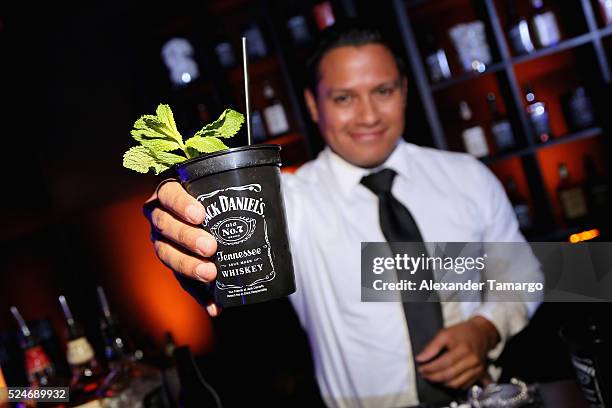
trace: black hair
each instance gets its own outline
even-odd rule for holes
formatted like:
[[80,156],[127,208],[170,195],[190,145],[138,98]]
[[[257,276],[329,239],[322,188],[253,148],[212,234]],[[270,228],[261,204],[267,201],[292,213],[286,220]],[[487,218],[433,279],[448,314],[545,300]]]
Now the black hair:
[[405,75],[405,65],[403,60],[399,55],[395,48],[386,40],[382,33],[377,27],[358,19],[348,19],[335,24],[325,29],[322,33],[317,46],[306,62],[305,83],[306,87],[311,90],[316,98],[316,90],[320,77],[319,64],[323,57],[329,52],[334,49],[346,46],[354,46],[356,47],[371,44],[378,44],[387,48],[392,54],[401,77]]

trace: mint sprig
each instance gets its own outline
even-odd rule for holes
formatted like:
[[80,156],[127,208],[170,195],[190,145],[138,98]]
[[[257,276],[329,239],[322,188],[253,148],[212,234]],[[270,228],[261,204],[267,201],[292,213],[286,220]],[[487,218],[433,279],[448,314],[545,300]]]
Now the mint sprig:
[[210,153],[229,148],[219,139],[233,137],[239,130],[244,122],[244,115],[232,109],[226,109],[217,120],[206,125],[190,138],[184,141],[182,136],[177,128],[171,108],[167,105],[161,103],[156,110],[156,115],[142,115],[134,124],[131,135],[141,145],[132,147],[123,155],[123,166],[140,173],[147,173],[152,169],[156,175],[168,169],[173,165],[198,156],[203,153]]

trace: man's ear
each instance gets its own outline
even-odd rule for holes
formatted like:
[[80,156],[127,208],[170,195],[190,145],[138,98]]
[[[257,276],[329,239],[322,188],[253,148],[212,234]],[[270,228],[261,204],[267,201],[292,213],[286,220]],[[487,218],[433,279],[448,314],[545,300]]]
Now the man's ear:
[[318,124],[319,118],[317,106],[316,100],[311,90],[309,89],[305,89],[304,91],[304,95],[305,101],[309,111],[312,121]]

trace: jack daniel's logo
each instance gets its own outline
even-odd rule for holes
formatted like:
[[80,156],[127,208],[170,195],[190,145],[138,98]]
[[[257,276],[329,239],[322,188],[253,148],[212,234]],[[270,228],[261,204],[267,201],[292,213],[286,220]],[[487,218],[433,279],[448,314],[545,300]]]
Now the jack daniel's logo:
[[198,196],[198,201],[203,201],[208,198],[216,196],[216,200],[207,204],[205,210],[206,215],[203,224],[206,228],[215,217],[228,211],[251,211],[263,217],[265,204],[262,198],[257,199],[249,197],[234,197],[218,194],[229,190],[247,190],[257,192],[261,192],[261,186],[257,184],[244,185],[246,186],[232,187],[222,190],[218,190]]

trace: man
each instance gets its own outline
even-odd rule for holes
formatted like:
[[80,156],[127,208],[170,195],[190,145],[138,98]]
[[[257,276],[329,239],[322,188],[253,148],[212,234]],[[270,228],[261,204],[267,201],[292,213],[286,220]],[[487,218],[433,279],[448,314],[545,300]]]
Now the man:
[[[305,96],[311,117],[318,126],[327,146],[319,156],[292,175],[284,175],[282,187],[285,198],[297,289],[290,299],[309,337],[318,383],[325,402],[330,406],[406,406],[418,404],[421,391],[419,378],[443,387],[464,388],[487,379],[486,358],[498,355],[505,341],[525,326],[532,310],[524,303],[443,303],[442,310],[444,325],[422,349],[411,350],[413,340],[401,302],[368,303],[360,301],[360,243],[386,240],[379,219],[379,198],[364,182],[364,176],[385,169],[392,169],[392,194],[412,215],[424,242],[473,241],[524,241],[503,188],[486,167],[470,156],[420,147],[403,142],[407,86],[402,64],[377,31],[351,25],[331,29],[310,62],[312,83]],[[176,182],[165,182],[148,202],[158,203],[150,213],[156,252],[161,261],[176,272],[186,289],[202,301],[186,278],[209,282],[215,279],[216,269],[210,259],[215,253],[216,241],[198,226],[204,218],[203,207]],[[207,303],[206,308],[211,317],[221,313],[215,304]]]

